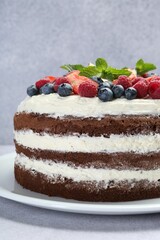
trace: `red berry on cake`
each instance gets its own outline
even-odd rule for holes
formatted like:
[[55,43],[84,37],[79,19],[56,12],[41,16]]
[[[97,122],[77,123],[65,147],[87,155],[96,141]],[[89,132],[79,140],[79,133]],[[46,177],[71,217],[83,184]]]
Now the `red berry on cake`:
[[152,75],[154,76],[151,76],[147,78],[146,79],[147,82],[149,83],[154,80],[160,81],[160,76]]
[[68,79],[65,77],[60,77],[56,78],[56,79],[54,83],[54,90],[57,92],[59,85],[61,85],[63,83],[69,83]]
[[132,86],[136,84],[137,82],[142,81],[145,79],[142,77],[135,77],[132,81]]
[[40,79],[42,80],[37,81],[35,84],[38,90],[39,89],[42,87],[46,84],[50,82],[51,81],[44,79]]
[[148,92],[148,86],[145,81],[141,80],[139,81],[134,85],[133,86],[137,91],[137,97],[140,98],[145,98],[147,96]]
[[80,76],[79,74],[80,72],[78,71],[74,71],[66,76],[73,89],[73,91],[75,94],[79,94],[79,86],[83,83],[89,83],[94,86],[95,86],[97,90],[98,86],[98,83],[84,76]]
[[116,79],[112,81],[113,85],[118,85],[118,79]]
[[86,82],[84,82],[80,84],[78,90],[78,94],[82,97],[89,97],[91,98],[96,96],[97,94],[97,87],[93,84]]
[[150,82],[148,89],[149,94],[151,98],[156,99],[160,99],[160,81],[158,80],[154,80]]
[[121,85],[125,88],[123,89],[126,89],[132,86],[132,82],[131,81],[127,76],[123,75],[122,75],[118,77],[118,81],[117,81],[116,85]]
[[54,82],[56,79],[56,77],[52,76],[47,76],[43,79],[50,81],[50,82]]

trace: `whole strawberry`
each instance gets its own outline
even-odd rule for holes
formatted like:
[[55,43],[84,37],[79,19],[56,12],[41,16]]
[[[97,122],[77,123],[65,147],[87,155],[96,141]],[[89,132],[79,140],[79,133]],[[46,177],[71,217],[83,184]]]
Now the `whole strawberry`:
[[131,80],[126,76],[124,75],[122,75],[118,77],[118,82],[117,80],[116,85],[122,85],[124,89],[126,89],[132,86]]
[[94,97],[97,95],[97,88],[94,84],[86,82],[84,82],[80,84],[78,90],[78,94],[83,97],[91,97],[89,98]]
[[148,86],[145,81],[142,80],[138,81],[134,86],[133,84],[133,89],[134,87],[137,91],[137,98],[145,98],[147,96],[148,92]]

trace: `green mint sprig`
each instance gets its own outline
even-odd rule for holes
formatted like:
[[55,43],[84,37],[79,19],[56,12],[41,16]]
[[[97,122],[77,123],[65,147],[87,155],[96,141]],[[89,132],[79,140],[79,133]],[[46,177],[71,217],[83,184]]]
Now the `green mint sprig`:
[[80,71],[85,67],[83,65],[79,64],[74,65],[68,64],[61,66],[61,68],[70,72],[74,70],[79,70]]
[[[84,66],[80,64],[73,65],[69,64],[67,64],[60,67],[68,71],[78,70],[80,71],[79,75],[89,77],[87,78],[91,78],[94,76],[100,77],[106,79],[111,80],[111,81],[118,78],[121,74],[122,75],[130,76],[132,72],[129,69],[125,68],[120,69],[114,68],[108,65],[107,61],[103,58],[97,58],[95,64],[95,65]],[[142,75],[147,72],[156,69],[156,67],[154,64],[150,63],[146,63],[141,59],[139,59],[136,64],[135,70],[136,69],[138,75]]]
[[138,75],[142,75],[152,70],[155,70],[156,68],[156,66],[154,64],[145,62],[144,63],[143,59],[139,59],[136,64],[136,68],[135,68],[137,72]]
[[78,75],[89,77],[87,78],[91,78],[94,76],[105,78],[111,80],[113,80],[117,78],[121,75],[125,75],[129,76],[131,73],[129,70],[125,69],[118,69],[108,66],[108,64],[104,58],[97,58],[97,59],[94,66],[86,66],[86,67],[82,65],[78,64],[74,65],[68,64],[61,66],[61,68],[66,70],[70,72],[71,71],[75,70],[79,70],[80,72],[80,74]]

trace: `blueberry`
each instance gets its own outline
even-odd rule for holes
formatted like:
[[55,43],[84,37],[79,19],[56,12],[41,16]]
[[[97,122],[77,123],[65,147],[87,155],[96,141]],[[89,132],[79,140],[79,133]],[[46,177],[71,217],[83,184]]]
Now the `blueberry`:
[[67,96],[71,95],[72,91],[72,86],[70,84],[66,83],[63,83],[59,85],[58,90],[59,91],[57,91],[59,95],[64,97]]
[[115,85],[110,81],[107,82],[109,83],[111,88]]
[[112,88],[113,93],[115,98],[119,98],[124,95],[124,89],[122,85],[114,85]]
[[95,76],[94,75],[91,79],[99,84],[104,82],[103,81],[100,77]]
[[100,88],[98,92],[98,97],[100,100],[104,102],[113,100],[113,93],[111,89],[107,88]]
[[125,95],[126,99],[131,100],[136,98],[137,96],[137,90],[135,88],[131,87],[127,88],[125,91]]
[[46,84],[39,89],[41,90],[39,90],[41,94],[46,94],[44,95],[56,92],[54,90],[54,84],[50,83],[48,83]]
[[100,90],[102,88],[111,88],[111,86],[109,82],[107,81],[104,82],[99,84],[98,89]]
[[39,93],[39,92],[36,86],[34,85],[32,85],[28,87],[27,90],[27,94],[31,97],[35,95],[38,95]]

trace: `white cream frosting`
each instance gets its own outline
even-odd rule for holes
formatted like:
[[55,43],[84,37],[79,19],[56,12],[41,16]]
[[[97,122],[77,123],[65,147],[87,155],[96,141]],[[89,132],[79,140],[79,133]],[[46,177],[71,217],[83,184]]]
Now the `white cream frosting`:
[[158,184],[158,179],[160,179],[160,169],[152,170],[120,170],[103,168],[99,169],[93,168],[94,167],[86,168],[70,166],[65,163],[56,163],[52,161],[46,160],[45,161],[41,160],[36,160],[32,158],[29,158],[24,155],[17,155],[16,159],[15,164],[27,170],[34,170],[40,173],[44,174],[49,178],[54,179],[56,182],[56,178],[60,176],[62,178],[60,179],[66,178],[71,179],[76,182],[85,181],[94,181],[99,182],[104,181],[108,186],[109,181],[113,180],[118,182],[127,180],[128,181],[134,181],[147,180],[150,182],[157,182]]
[[160,152],[160,134],[154,134],[144,135],[140,134],[134,135],[116,135],[112,134],[107,138],[103,136],[97,137],[91,137],[87,135],[83,135],[79,136],[75,135],[68,135],[70,136],[65,135],[59,136],[61,135],[50,135],[46,133],[40,133],[42,134],[34,133],[31,129],[26,131],[15,131],[15,139],[17,143],[29,148],[36,149],[49,150],[67,152],[86,152],[90,153],[101,152],[111,153],[120,152],[132,152],[139,153]]
[[98,99],[98,97],[90,98],[81,97],[77,95],[73,95],[68,97],[61,97],[57,94],[50,94],[48,95],[39,95],[31,97],[27,97],[24,101],[22,101],[18,108],[18,112],[36,113],[43,114],[48,114],[52,117],[62,117],[70,115],[78,117],[93,117],[100,118],[107,114],[112,115],[123,115],[121,114],[128,115],[150,115],[148,114],[156,115],[160,115],[160,100],[147,99],[143,99],[127,100],[123,98],[114,100],[109,102],[103,102]]

